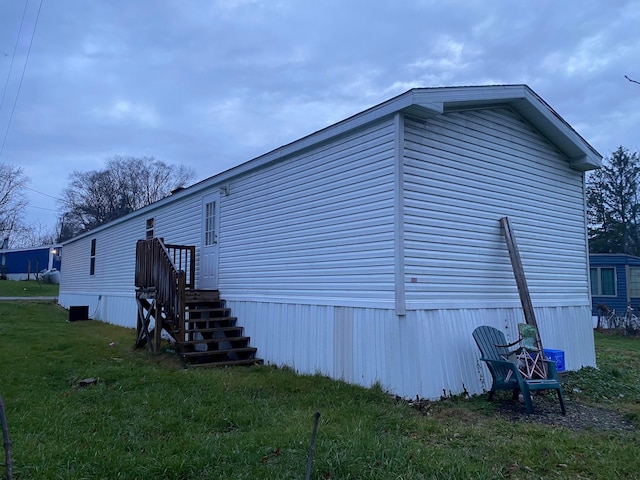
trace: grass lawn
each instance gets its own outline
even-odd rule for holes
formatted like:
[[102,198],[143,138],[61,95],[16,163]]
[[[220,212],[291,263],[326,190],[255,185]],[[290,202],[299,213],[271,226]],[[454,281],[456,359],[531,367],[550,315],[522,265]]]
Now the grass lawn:
[[60,285],[40,282],[40,284],[34,280],[13,281],[9,280],[0,280],[0,297],[22,297],[45,296],[58,296],[59,286]]
[[[49,303],[27,302],[0,302],[0,392],[4,399],[12,443],[14,479],[303,479],[315,411],[321,412],[312,471],[312,479],[442,479],[637,478],[640,466],[638,429],[571,428],[532,421],[515,421],[499,412],[501,402],[487,402],[485,395],[423,404],[422,411],[389,396],[379,388],[365,389],[318,376],[298,376],[288,369],[268,367],[209,369],[186,369],[169,353],[153,357],[143,350],[131,350],[136,332],[94,321],[67,322],[67,311]],[[596,334],[599,369],[586,369],[565,376],[565,391],[569,411],[583,404],[624,414],[629,421],[637,421],[640,402],[640,340]],[[89,378],[96,381],[83,388],[82,380]]]

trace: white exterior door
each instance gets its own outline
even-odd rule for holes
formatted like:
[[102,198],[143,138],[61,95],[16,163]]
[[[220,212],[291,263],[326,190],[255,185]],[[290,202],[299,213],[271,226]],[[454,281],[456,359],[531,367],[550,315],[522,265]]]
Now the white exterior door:
[[202,206],[202,236],[200,256],[199,288],[204,289],[216,289],[218,285],[219,225],[220,211],[220,194],[218,192],[203,197]]

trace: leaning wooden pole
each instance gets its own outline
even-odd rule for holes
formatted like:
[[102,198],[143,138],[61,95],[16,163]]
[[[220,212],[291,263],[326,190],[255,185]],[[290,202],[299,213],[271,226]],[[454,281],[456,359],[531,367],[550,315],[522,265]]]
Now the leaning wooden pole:
[[522,263],[517,245],[515,236],[508,217],[502,217],[500,221],[507,245],[510,258],[523,311],[526,323],[537,327],[537,323],[526,280]]
[[[537,347],[541,353],[544,351],[543,346],[539,332],[535,315],[528,287],[515,236],[508,217],[502,217],[500,221],[507,245],[521,302],[526,323],[536,327],[537,335]],[[544,366],[546,375],[546,365],[545,368]]]

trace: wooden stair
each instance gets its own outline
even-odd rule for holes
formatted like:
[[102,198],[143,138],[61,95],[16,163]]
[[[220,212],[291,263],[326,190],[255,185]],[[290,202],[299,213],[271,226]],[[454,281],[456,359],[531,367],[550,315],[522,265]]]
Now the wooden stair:
[[137,331],[135,347],[140,348],[146,345],[149,350],[157,354],[161,351],[161,332],[166,331],[175,341],[177,351],[187,363],[194,367],[262,364],[262,360],[256,357],[257,349],[250,346],[250,338],[244,335],[243,327],[237,325],[237,318],[231,316],[231,312],[217,290],[205,290],[195,289],[195,267],[196,247],[192,246],[165,244],[162,238],[154,238],[146,240],[138,240],[136,244],[136,259],[135,278],[137,311]]
[[250,337],[244,335],[243,327],[237,325],[237,318],[231,316],[231,312],[217,290],[201,290],[191,289],[185,291],[185,326],[183,334],[175,337],[184,339],[176,343],[178,352],[190,366],[196,367],[215,366],[248,365],[261,364],[263,360],[256,358],[257,349],[250,346]]

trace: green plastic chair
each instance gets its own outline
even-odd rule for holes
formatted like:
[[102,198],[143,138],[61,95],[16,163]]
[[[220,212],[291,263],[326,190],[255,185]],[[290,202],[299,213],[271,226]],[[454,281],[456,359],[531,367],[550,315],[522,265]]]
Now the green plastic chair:
[[546,367],[545,378],[525,378],[518,367],[517,359],[514,361],[513,353],[510,349],[503,332],[491,326],[480,326],[474,330],[473,337],[481,353],[481,360],[485,362],[492,377],[492,384],[487,400],[492,401],[495,391],[501,390],[512,391],[514,400],[517,400],[519,392],[523,395],[526,411],[530,414],[534,412],[531,392],[539,390],[556,390],[560,404],[562,414],[566,415],[563,393],[557,374],[555,362],[547,359],[542,360]]

